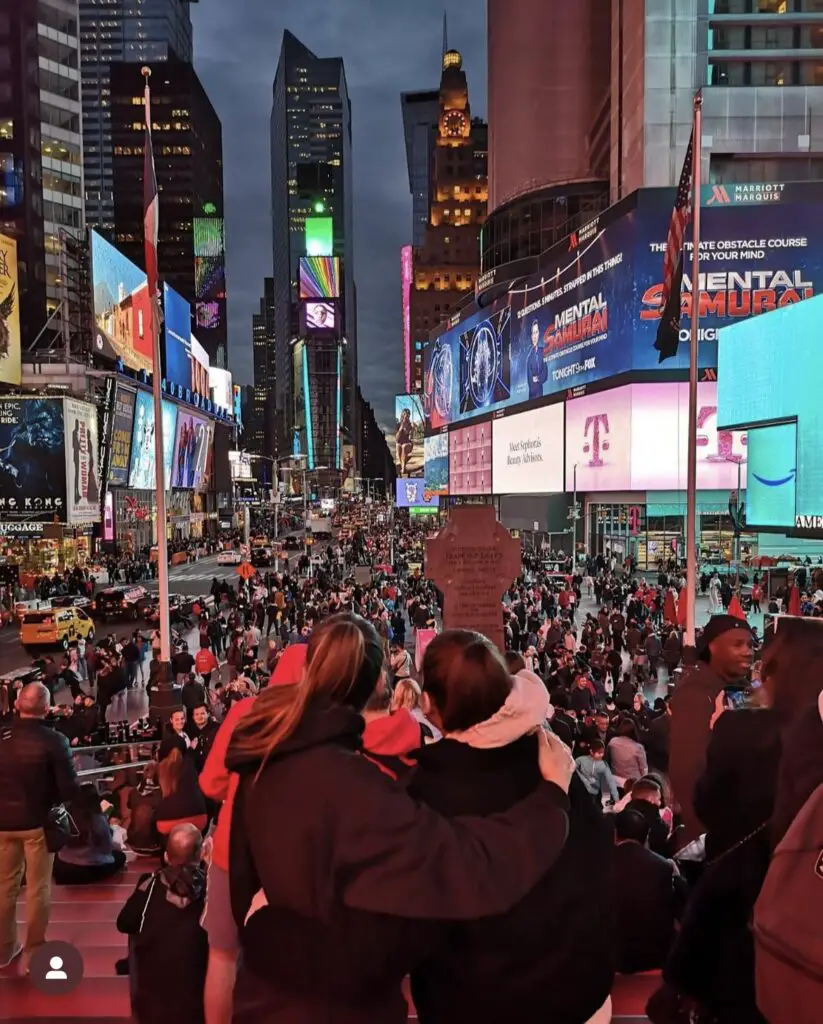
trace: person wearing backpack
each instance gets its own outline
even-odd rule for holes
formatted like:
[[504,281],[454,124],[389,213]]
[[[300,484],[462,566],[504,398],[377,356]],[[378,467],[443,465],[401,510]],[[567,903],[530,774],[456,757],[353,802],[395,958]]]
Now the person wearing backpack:
[[671,1020],[671,1000],[713,1024],[761,1024],[765,1019],[755,1003],[755,949],[749,922],[769,865],[771,845],[769,828],[775,805],[779,769],[787,735],[818,696],[820,667],[823,663],[823,630],[818,623],[813,628],[783,629],[770,645],[764,658],[759,705],[729,711],[725,689],[716,698],[704,768],[695,788],[694,811],[706,827],[706,867],[693,892],[679,934],[664,971],[665,989],[655,995],[646,1010],[653,1024]]

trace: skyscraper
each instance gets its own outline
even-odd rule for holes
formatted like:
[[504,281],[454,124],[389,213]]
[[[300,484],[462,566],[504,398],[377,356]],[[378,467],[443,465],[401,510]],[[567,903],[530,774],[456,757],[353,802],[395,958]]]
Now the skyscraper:
[[16,240],[18,249],[19,303],[23,349],[33,341],[46,319],[46,309],[40,104],[38,23],[36,6],[16,0],[0,0],[0,232]]
[[341,471],[343,443],[357,443],[356,383],[357,379],[356,298],[353,270],[353,231],[350,103],[342,58],[320,58],[286,30],[274,81],[271,120],[272,208],[276,408],[278,451],[306,454],[309,469],[319,473],[321,465],[331,474]]
[[[547,3],[542,0],[488,0],[489,215],[482,232],[482,268],[484,272],[537,255],[608,205],[609,151],[609,52],[611,28],[607,5],[600,0],[576,0],[570,3]],[[638,4],[625,4],[627,10]]]
[[260,301],[259,312],[253,314],[252,324],[253,376],[253,399],[249,422],[246,426],[247,447],[254,452],[276,458],[278,453],[276,441],[274,410],[275,382],[274,288],[274,282],[270,276],[264,280],[264,294]]
[[422,242],[412,251],[412,282],[410,294],[410,383],[412,391],[423,391],[423,349],[430,331],[454,313],[458,306],[472,296],[480,267],[479,248],[480,231],[486,215],[488,193],[487,172],[487,128],[485,122],[471,117],[468,86],[461,55],[455,50],[446,50],[443,55],[440,87],[437,93],[437,112],[434,136],[426,227]]
[[192,60],[192,28],[190,16],[190,0],[79,0],[81,44],[83,130],[87,222],[111,236],[114,231],[114,188],[112,158],[110,65],[120,62],[155,64],[174,57],[190,64]]
[[[213,362],[225,368],[227,339],[223,197],[222,126],[192,65],[173,57],[161,63],[150,64],[153,145],[160,203],[158,254],[160,276],[193,305],[193,331]],[[108,71],[111,90],[109,127],[113,145],[112,167],[114,243],[132,261],[143,266],[143,105],[144,83],[140,63],[113,63]]]
[[51,313],[61,301],[61,277],[66,265],[61,249],[61,231],[80,238],[84,228],[83,150],[80,84],[80,51],[77,0],[37,0],[41,138],[43,186],[43,207],[47,313]]
[[718,183],[781,181],[819,179],[823,170],[823,12],[821,0],[684,0],[670,6],[648,2],[627,4],[614,0],[612,7],[611,113],[611,192],[613,201],[641,186],[675,185],[691,129],[693,92],[703,88],[703,179]]
[[411,245],[420,247],[424,244],[429,215],[430,189],[440,107],[440,96],[438,90],[427,90],[401,93],[401,103],[410,191],[412,195],[412,234]]

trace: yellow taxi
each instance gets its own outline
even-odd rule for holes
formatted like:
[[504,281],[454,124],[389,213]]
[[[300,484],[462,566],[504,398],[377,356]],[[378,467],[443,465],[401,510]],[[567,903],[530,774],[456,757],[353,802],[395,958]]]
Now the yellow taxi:
[[62,646],[64,650],[73,642],[81,638],[94,640],[94,622],[82,609],[74,607],[54,607],[47,609],[30,610],[23,614],[20,631],[20,642],[26,648],[40,646]]

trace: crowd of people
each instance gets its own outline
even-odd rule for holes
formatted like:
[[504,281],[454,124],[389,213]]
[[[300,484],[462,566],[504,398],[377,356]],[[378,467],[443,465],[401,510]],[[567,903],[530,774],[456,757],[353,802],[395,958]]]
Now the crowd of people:
[[[790,1015],[774,1014],[761,936],[774,933],[770,880],[776,846],[814,812],[806,804],[823,781],[819,624],[800,617],[781,627],[764,647],[744,616],[716,613],[688,649],[672,609],[684,577],[673,565],[651,580],[605,556],[573,564],[530,557],[502,600],[505,652],[471,629],[442,629],[424,646],[415,642],[441,625],[442,597],[413,567],[422,562],[427,530],[375,508],[367,525],[338,523],[340,534],[307,574],[267,572],[233,586],[216,581],[195,615],[196,651],[180,646],[172,662],[182,704],[164,725],[154,760],[107,792],[77,782],[68,738],[46,725],[51,690],[38,682],[24,687],[0,741],[0,964],[20,954],[13,911],[24,860],[29,904],[26,957],[46,938],[49,884],[83,884],[117,873],[127,858],[146,857],[146,869],[117,919],[130,951],[117,970],[130,976],[134,1017],[140,1022],[401,1024],[406,1018],[405,979],[423,1024],[545,1019],[567,1024],[606,1024],[616,975],[661,972],[647,1012],[653,1024],[808,1024],[817,1012],[794,986]],[[139,645],[137,634],[99,664],[74,656],[79,706],[103,705],[113,672],[125,686],[156,686],[156,638]],[[72,826],[60,835],[54,811],[65,804]]]

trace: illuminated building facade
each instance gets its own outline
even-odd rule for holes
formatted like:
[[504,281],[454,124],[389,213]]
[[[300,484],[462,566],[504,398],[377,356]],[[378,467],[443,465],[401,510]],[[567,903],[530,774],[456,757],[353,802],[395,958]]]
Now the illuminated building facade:
[[190,4],[193,0],[79,0],[82,86],[82,102],[86,211],[87,222],[111,239],[115,230],[112,125],[110,66],[115,63],[154,64],[174,58],[187,63],[192,63],[192,30]]
[[246,447],[251,451],[271,457],[277,457],[276,436],[274,410],[275,380],[274,288],[273,279],[269,277],[264,280],[264,295],[261,299],[259,311],[252,316],[253,396],[246,431]]
[[274,82],[270,129],[272,176],[272,220],[275,348],[274,379],[269,371],[267,387],[274,388],[277,451],[306,456],[308,469],[317,474],[317,484],[332,486],[342,470],[344,446],[358,444],[356,388],[357,375],[356,298],[353,270],[353,237],[351,113],[343,59],[318,57],[288,30],[285,34]]
[[[226,368],[227,340],[223,195],[222,128],[220,121],[191,64],[173,59],[151,66],[152,136],[160,205],[158,255],[160,276],[193,305],[193,331],[214,364]],[[131,261],[143,266],[143,203],[144,81],[139,64],[121,62],[110,67],[114,198],[114,243]]]
[[447,49],[444,53],[438,102],[429,191],[428,218],[422,244],[413,248],[410,299],[410,384],[412,392],[423,390],[423,349],[429,332],[451,316],[473,294],[480,267],[479,248],[480,231],[486,217],[488,194],[487,167],[487,128],[484,122],[471,116],[467,81],[460,53]]
[[0,0],[0,117],[0,233],[17,240],[19,286],[20,320],[23,347],[32,342],[46,319],[46,304],[43,211],[37,10],[33,4],[22,4],[17,0]]

